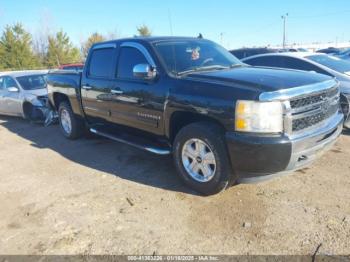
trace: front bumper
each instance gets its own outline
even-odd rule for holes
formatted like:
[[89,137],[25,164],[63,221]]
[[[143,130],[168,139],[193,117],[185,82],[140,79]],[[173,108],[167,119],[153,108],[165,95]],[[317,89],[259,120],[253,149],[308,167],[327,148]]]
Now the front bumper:
[[339,112],[324,123],[311,131],[305,132],[301,135],[288,137],[287,135],[273,137],[255,136],[249,134],[245,134],[233,132],[226,133],[227,144],[232,166],[238,177],[238,182],[243,183],[249,183],[263,181],[279,175],[287,174],[293,171],[303,168],[312,162],[323,153],[327,151],[336,141],[342,131],[344,115]]
[[350,129],[350,93],[345,93],[345,91],[342,95],[344,96],[344,100],[342,104],[342,108],[344,115],[344,126],[349,129]]

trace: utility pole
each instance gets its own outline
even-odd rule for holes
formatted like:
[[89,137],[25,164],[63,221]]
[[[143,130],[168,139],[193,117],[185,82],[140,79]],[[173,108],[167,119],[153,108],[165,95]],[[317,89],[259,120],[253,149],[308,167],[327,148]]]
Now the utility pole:
[[281,17],[283,20],[283,49],[287,48],[286,47],[286,21],[289,14],[287,12],[286,14],[281,16]]

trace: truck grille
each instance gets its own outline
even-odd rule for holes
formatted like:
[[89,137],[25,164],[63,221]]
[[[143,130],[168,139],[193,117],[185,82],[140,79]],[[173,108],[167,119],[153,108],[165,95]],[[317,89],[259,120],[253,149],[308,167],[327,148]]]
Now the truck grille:
[[339,91],[338,87],[334,87],[321,93],[315,94],[305,97],[293,99],[289,102],[292,110],[292,131],[295,132],[301,131],[308,128],[316,125],[322,122],[337,113],[340,108]]

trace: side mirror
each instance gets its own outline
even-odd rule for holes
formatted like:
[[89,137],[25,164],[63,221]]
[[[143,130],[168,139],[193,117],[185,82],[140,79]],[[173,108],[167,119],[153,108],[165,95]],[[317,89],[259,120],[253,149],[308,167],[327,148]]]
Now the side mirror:
[[135,65],[133,69],[133,73],[134,77],[141,79],[147,80],[151,80],[155,78],[157,74],[156,69],[154,68],[148,64],[137,64],[139,65]]
[[6,89],[10,92],[19,92],[19,89],[16,87],[10,87]]

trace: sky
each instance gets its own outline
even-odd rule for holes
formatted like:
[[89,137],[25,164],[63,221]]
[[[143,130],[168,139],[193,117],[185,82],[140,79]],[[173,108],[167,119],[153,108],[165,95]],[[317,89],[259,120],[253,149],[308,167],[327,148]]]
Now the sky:
[[37,37],[45,33],[53,33],[61,29],[67,33],[75,45],[79,46],[91,33],[95,32],[122,37],[132,36],[136,34],[136,27],[145,24],[152,30],[153,35],[196,36],[200,33],[206,38],[216,41],[229,49],[245,46],[249,47],[258,46],[277,45],[282,43],[283,27],[282,15],[288,13],[286,25],[287,43],[341,42],[350,41],[350,0],[317,0],[313,1],[297,0],[246,0],[242,1],[234,0],[177,0],[173,1],[161,0],[83,0],[33,0],[29,1],[11,0],[0,0],[0,31],[7,25],[21,22],[27,30]]

